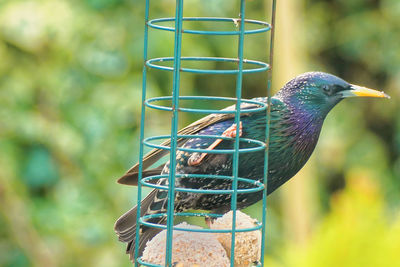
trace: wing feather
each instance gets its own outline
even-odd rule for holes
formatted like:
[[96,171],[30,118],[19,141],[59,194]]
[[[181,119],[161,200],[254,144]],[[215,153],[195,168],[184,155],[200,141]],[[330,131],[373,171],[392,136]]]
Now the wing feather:
[[[178,131],[178,135],[193,135],[197,133],[207,127],[215,123],[220,122],[234,118],[236,114],[225,113],[220,114],[210,114]],[[164,156],[170,153],[168,150],[160,149],[157,148],[152,150],[147,154],[143,157],[143,161],[142,165],[144,171]],[[118,179],[118,183],[128,185],[137,185],[138,181],[138,177],[139,163],[137,163],[127,171],[125,175]],[[247,109],[259,107],[259,105],[248,103],[244,103],[241,105],[241,109]],[[179,138],[177,141],[177,145],[180,146],[184,144],[188,139],[186,138]],[[150,175],[160,174],[162,169],[155,169],[149,170],[152,174]],[[171,141],[170,139],[165,141],[160,145],[164,146],[170,146]],[[235,110],[235,104],[224,109],[222,110]],[[247,116],[252,113],[242,113],[241,116]],[[148,176],[145,172],[143,172],[143,175]]]

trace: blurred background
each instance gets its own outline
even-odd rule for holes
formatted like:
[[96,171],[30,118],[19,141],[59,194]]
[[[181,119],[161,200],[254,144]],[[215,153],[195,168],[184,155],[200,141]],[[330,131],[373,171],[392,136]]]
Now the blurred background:
[[[132,0],[38,0],[34,1],[2,0],[0,7],[0,266],[131,266],[123,244],[118,242],[113,230],[114,220],[136,203],[136,188],[117,185],[115,180],[137,161],[143,55],[144,1]],[[400,1],[394,0],[278,0],[273,87],[274,93],[288,80],[303,72],[317,70],[333,73],[352,83],[386,91],[392,99],[350,99],[342,102],[330,113],[323,128],[318,146],[307,166],[293,179],[269,197],[266,266],[396,266],[400,261]],[[182,78],[182,95],[234,96],[235,76],[207,76],[184,74]],[[233,37],[211,37],[184,35],[183,56],[215,56],[236,57],[237,39]],[[238,17],[238,0],[192,0],[185,2],[184,16],[219,16]],[[150,30],[149,57],[171,56],[173,49],[173,33]],[[170,95],[173,75],[151,69],[148,81],[148,96]],[[245,57],[268,61],[269,34],[261,36],[247,36]],[[250,74],[244,78],[244,97],[266,96],[266,74]],[[169,114],[149,112],[146,135],[168,133]],[[270,0],[248,0],[246,17],[263,20],[270,19]],[[171,0],[152,1],[150,18],[173,16],[175,2]],[[260,204],[244,210],[254,217],[260,217]],[[180,124],[184,126],[198,117],[182,113]],[[215,29],[218,25],[186,24],[186,28]],[[216,68],[221,66],[211,64],[202,66]]]

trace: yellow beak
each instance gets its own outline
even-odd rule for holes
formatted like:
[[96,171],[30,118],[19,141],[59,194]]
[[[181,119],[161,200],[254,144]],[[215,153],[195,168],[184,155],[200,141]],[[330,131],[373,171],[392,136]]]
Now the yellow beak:
[[341,93],[344,98],[347,97],[379,97],[390,98],[390,96],[386,94],[382,91],[379,91],[375,90],[360,86],[355,85],[351,85],[351,86],[350,90],[347,90],[341,91]]

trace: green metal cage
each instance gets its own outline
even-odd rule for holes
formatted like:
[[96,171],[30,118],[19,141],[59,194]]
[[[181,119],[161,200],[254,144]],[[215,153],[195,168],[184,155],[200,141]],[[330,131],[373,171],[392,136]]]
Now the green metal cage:
[[[264,258],[265,234],[267,200],[268,141],[269,131],[269,105],[258,101],[242,99],[242,82],[244,74],[269,71],[266,93],[270,98],[271,70],[273,55],[273,27],[275,18],[276,0],[271,0],[271,23],[245,18],[245,6],[246,0],[240,0],[240,13],[238,18],[206,17],[183,17],[183,0],[176,0],[175,17],[149,19],[150,0],[146,0],[145,15],[144,44],[144,63],[142,81],[142,100],[139,157],[139,174],[137,210],[140,215],[140,202],[142,198],[142,188],[147,187],[160,189],[168,191],[168,207],[166,213],[155,214],[137,217],[135,261],[135,266],[160,266],[145,262],[138,256],[139,240],[139,230],[141,225],[167,230],[166,256],[165,260],[166,266],[172,266],[172,246],[173,230],[205,232],[232,233],[231,259],[234,258],[235,233],[252,231],[262,229],[262,248],[259,266],[263,266]],[[211,150],[178,147],[177,142],[178,138],[193,138],[189,135],[178,135],[178,120],[179,112],[201,113],[206,114],[230,113],[235,115],[235,124],[240,125],[241,103],[247,103],[258,104],[256,108],[246,109],[246,113],[253,112],[267,112],[265,142],[243,138],[236,135],[233,149],[219,149]],[[185,192],[215,194],[231,194],[232,226],[231,230],[193,229],[181,228],[174,226],[174,216],[197,216],[220,217],[222,214],[174,212],[174,192]],[[200,175],[187,174],[183,175],[175,174],[177,151],[217,153],[233,153],[233,171],[232,176]],[[213,35],[233,35],[238,37],[238,47],[237,58],[207,57],[181,57],[182,34]],[[180,96],[180,76],[186,72],[198,74],[224,74],[236,76],[235,98],[202,96]],[[236,229],[237,193],[249,194],[263,190],[263,206],[262,221],[252,228]],[[168,150],[170,154],[170,169],[169,174],[142,177],[143,168],[142,164],[145,146],[153,148]],[[241,153],[255,152],[256,151],[265,150],[264,177],[263,183],[254,180],[238,177],[239,158]],[[149,28],[164,31],[174,32],[174,57],[148,58]],[[145,138],[144,122],[147,108],[172,112],[171,134]],[[173,72],[172,95],[146,99],[148,68]],[[267,33],[270,32],[269,63],[244,58],[244,40],[246,35]],[[189,177],[203,178],[228,179],[232,180],[232,188],[228,190],[192,189],[175,187],[175,178],[191,178]],[[236,110],[220,110],[185,108],[179,106],[180,100],[219,101],[234,101]],[[192,30],[184,29],[182,23],[186,21],[213,22],[217,29],[219,23],[231,22],[239,25],[236,30],[231,31],[215,30]],[[234,69],[214,69],[186,68],[182,67],[182,61],[192,61],[233,62],[238,66]],[[150,223],[147,219],[167,216],[166,225]],[[163,178],[168,178],[168,186],[158,185],[153,182]],[[238,189],[238,181],[251,184],[251,188],[243,189]],[[171,139],[171,146],[162,146],[154,142]],[[209,135],[196,135],[197,138],[209,138],[220,139],[225,137]],[[239,148],[239,142],[247,142],[254,145],[250,148]],[[165,66],[160,62],[173,62],[173,67]],[[170,101],[172,106],[158,104],[166,100]],[[251,25],[257,29],[246,30],[245,25]],[[174,23],[174,27],[165,26],[165,22]],[[245,64],[250,67],[244,69]],[[231,260],[231,267],[235,262]]]

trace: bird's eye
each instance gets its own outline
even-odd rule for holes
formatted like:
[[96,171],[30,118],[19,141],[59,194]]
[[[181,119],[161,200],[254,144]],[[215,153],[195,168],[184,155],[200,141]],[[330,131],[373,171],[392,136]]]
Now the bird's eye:
[[327,85],[323,85],[322,88],[324,91],[324,92],[329,94],[330,92],[331,94],[331,88]]

